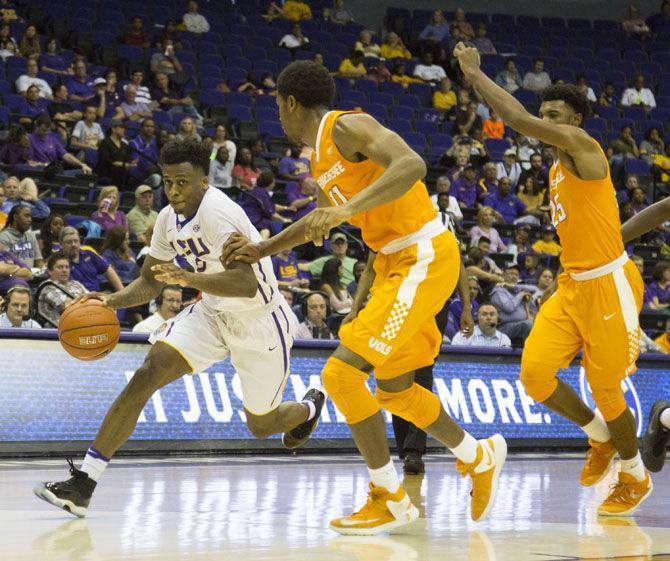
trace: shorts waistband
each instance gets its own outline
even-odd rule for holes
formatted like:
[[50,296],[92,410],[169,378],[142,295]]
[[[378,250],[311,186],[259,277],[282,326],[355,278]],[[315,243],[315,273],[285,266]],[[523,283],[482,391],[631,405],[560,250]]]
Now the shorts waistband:
[[620,257],[611,262],[597,268],[581,272],[569,273],[572,279],[579,281],[591,280],[597,278],[607,275],[624,266],[628,260],[628,255],[624,252]]
[[436,218],[428,222],[421,228],[415,232],[396,239],[383,246],[379,251],[384,254],[389,254],[397,252],[407,248],[426,238],[430,239],[446,231],[448,231],[437,216]]

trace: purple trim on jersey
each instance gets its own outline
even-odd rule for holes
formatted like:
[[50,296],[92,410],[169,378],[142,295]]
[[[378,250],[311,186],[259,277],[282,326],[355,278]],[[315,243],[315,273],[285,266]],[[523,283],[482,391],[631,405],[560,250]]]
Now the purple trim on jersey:
[[178,229],[179,230],[185,226],[191,221],[194,219],[197,214],[197,211],[196,213],[190,216],[185,218],[184,221],[180,221],[179,218],[179,214],[175,213],[175,217],[176,225]]
[[275,312],[272,312],[272,317],[278,330],[282,346],[284,367],[284,374],[286,374],[288,367],[288,351],[283,332],[282,330]]
[[272,299],[273,295],[273,290],[272,286],[268,283],[266,276],[264,272],[260,261],[258,262],[259,270],[266,285],[268,285],[270,289],[270,299]]
[[170,334],[175,324],[175,321],[172,321],[169,326],[167,331],[165,335],[165,338],[167,338]]
[[287,317],[283,309],[283,303],[279,308],[286,322],[286,329],[287,333],[290,332],[290,325]]
[[193,311],[195,304],[191,304],[190,308],[187,314],[185,315],[190,315]]
[[[258,290],[263,298],[266,305],[267,304],[269,303],[269,300],[266,295],[261,286],[260,281],[258,284]],[[259,264],[259,270],[260,268],[260,262]]]
[[94,458],[101,460],[105,462],[109,462],[110,460],[111,459],[105,456],[96,449],[93,447],[89,447],[87,453],[87,455],[89,455]]

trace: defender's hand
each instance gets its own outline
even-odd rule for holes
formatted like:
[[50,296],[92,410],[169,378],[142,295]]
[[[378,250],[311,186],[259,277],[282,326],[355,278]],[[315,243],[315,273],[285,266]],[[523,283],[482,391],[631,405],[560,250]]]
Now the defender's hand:
[[328,237],[331,229],[347,221],[351,216],[343,206],[339,207],[320,207],[315,209],[307,215],[305,227],[305,235],[306,241],[311,241],[318,246],[323,246],[323,240]]
[[230,266],[233,262],[238,261],[250,264],[257,263],[262,258],[261,249],[258,243],[253,243],[239,233],[234,233],[224,242],[223,251],[220,260],[224,267]]
[[460,330],[467,339],[474,333],[474,321],[470,310],[464,308],[461,315],[460,324]]
[[477,71],[480,67],[480,56],[478,50],[475,48],[466,46],[463,42],[459,42],[454,49],[454,56],[458,61],[463,72],[467,77],[467,75]]
[[159,264],[152,266],[151,270],[157,273],[154,278],[158,281],[167,284],[175,284],[181,286],[189,286],[189,272],[172,263],[167,264]]

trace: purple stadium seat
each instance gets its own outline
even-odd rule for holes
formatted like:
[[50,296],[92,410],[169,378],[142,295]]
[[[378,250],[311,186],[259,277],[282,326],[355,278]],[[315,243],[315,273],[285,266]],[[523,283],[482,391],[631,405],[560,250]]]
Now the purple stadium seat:
[[419,121],[425,121],[434,123],[438,123],[442,117],[442,113],[435,109],[421,109],[419,116]]
[[410,95],[415,96],[420,100],[420,105],[426,107],[430,107],[432,104],[432,90],[428,84],[420,84],[410,84],[407,91]]
[[599,116],[603,119],[609,120],[614,119],[618,119],[620,115],[618,110],[616,107],[604,106],[597,106],[597,112]]
[[227,44],[222,47],[221,52],[224,57],[229,60],[238,57],[242,57],[242,50],[240,46],[232,44]]
[[360,106],[362,106],[368,103],[368,97],[366,93],[358,91],[352,90],[340,92],[340,100],[343,102],[347,102],[354,103]]
[[397,96],[401,95],[405,92],[401,83],[395,82],[385,82],[381,84],[381,91],[385,93],[391,94]]
[[369,103],[364,106],[364,110],[378,120],[384,122],[387,118],[387,110],[386,106],[381,104],[375,103]]
[[258,60],[254,61],[253,68],[257,74],[257,78],[260,78],[262,74],[267,73],[271,73],[276,77],[278,73],[278,66],[276,62],[269,60]]
[[623,116],[625,119],[638,120],[644,120],[648,117],[644,109],[640,107],[623,107]]
[[227,106],[226,94],[222,92],[215,90],[204,89],[200,93],[200,102],[206,107],[215,106]]
[[262,136],[269,137],[284,137],[284,132],[280,122],[276,121],[265,121],[259,123],[259,132]]
[[451,135],[442,133],[438,133],[430,136],[431,146],[434,148],[442,148],[445,152],[453,143],[453,139]]
[[658,129],[662,137],[664,132],[664,128],[663,121],[659,119],[655,118],[643,121],[637,121],[636,125],[638,128],[639,132],[645,133],[649,130],[654,128]]
[[388,107],[394,103],[394,98],[391,94],[383,92],[374,92],[369,94],[369,99],[371,103],[378,103],[384,105]]
[[644,160],[630,158],[625,160],[624,169],[627,174],[648,175],[651,173],[651,167],[649,163]]
[[398,104],[402,106],[409,107],[416,110],[420,109],[421,105],[420,101],[418,97],[414,95],[406,94],[398,98]]
[[156,126],[160,128],[165,128],[165,125],[171,124],[171,118],[168,112],[162,111],[153,111],[153,118]]
[[610,120],[610,129],[612,133],[616,133],[618,135],[622,128],[626,126],[634,129],[635,122],[631,119],[625,118],[618,118]]
[[390,114],[393,119],[400,119],[409,121],[413,121],[416,113],[414,109],[410,107],[399,105],[394,105],[390,107]]
[[222,74],[221,70],[223,66],[219,65],[204,64],[200,66],[199,75],[201,78],[206,76],[211,77],[215,77],[221,80]]
[[607,20],[594,20],[593,23],[594,30],[603,31],[609,33],[615,33],[620,30],[620,26],[619,22]]
[[401,135],[412,132],[412,126],[410,120],[396,119],[391,119],[388,123],[389,128]]
[[229,67],[224,69],[224,76],[229,82],[231,87],[235,86],[235,84],[243,83],[245,80],[247,75],[247,71],[245,69],[233,67]]
[[438,134],[439,129],[437,122],[425,120],[420,120],[416,122],[416,131],[422,133],[430,139],[434,134]]
[[355,87],[358,91],[363,92],[369,97],[369,94],[378,92],[378,84],[372,80],[362,79],[355,82]]
[[501,160],[505,150],[509,149],[509,143],[504,139],[485,139],[484,143],[491,156],[492,160]]
[[252,112],[250,107],[242,106],[232,106],[232,105],[228,107],[228,115],[231,120],[238,121],[253,121],[253,117]]
[[542,27],[549,28],[565,28],[566,24],[564,18],[556,17],[544,17],[541,19]]
[[278,111],[276,108],[266,107],[256,107],[255,112],[257,121],[279,121]]
[[6,129],[8,127],[10,119],[10,115],[9,111],[6,107],[0,106],[0,124],[2,124],[2,127]]
[[525,105],[533,105],[537,104],[537,94],[531,91],[523,89],[518,89],[513,95],[519,102]]
[[607,121],[603,118],[593,117],[589,117],[591,118],[587,118],[584,124],[585,128],[590,132],[592,131],[602,133],[607,132]]

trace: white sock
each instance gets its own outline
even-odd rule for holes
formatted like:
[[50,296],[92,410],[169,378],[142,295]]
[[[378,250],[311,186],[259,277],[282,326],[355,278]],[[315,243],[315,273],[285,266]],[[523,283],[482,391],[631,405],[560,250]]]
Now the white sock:
[[307,406],[308,410],[308,416],[306,420],[307,421],[313,419],[316,414],[316,409],[315,404],[311,401],[303,401],[299,402]]
[[667,408],[661,413],[660,418],[660,422],[666,429],[670,430],[670,408]]
[[92,446],[88,450],[80,469],[87,474],[89,478],[97,482],[107,466],[110,460],[103,455]]
[[391,493],[397,492],[400,486],[400,483],[397,472],[391,460],[386,465],[375,469],[368,468],[372,482],[375,486],[384,487]]
[[467,464],[472,463],[475,461],[477,453],[477,440],[468,433],[466,431],[462,442],[455,447],[449,449],[458,459]]
[[609,430],[605,421],[599,411],[595,411],[594,419],[586,425],[580,428],[593,440],[602,443],[607,442],[612,439]]
[[621,460],[621,471],[629,474],[639,481],[644,480],[646,476],[644,466],[641,457],[639,450],[634,458],[627,460]]

